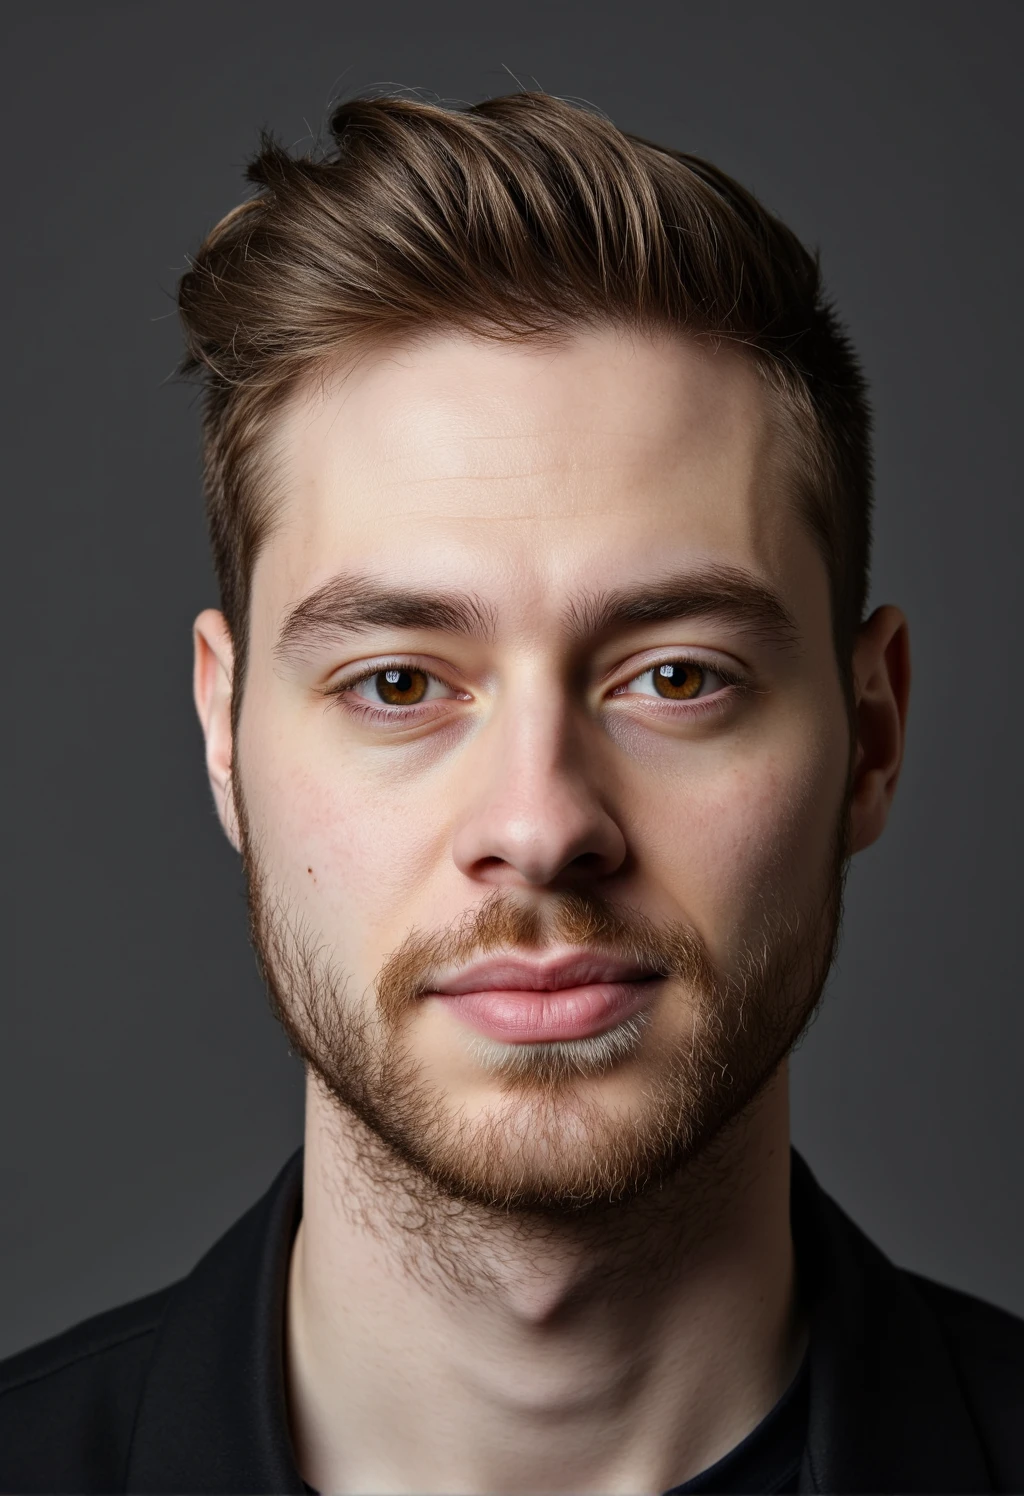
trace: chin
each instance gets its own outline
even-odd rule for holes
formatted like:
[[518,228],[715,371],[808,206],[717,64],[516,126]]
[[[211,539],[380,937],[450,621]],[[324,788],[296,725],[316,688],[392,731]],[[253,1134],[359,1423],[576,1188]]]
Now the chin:
[[[633,1036],[616,1041],[627,1048],[618,1054],[594,1038],[564,1053],[561,1046],[490,1046],[478,1059],[475,1077],[452,1084],[451,1077],[406,1071],[389,1077],[387,1110],[370,1120],[375,1132],[419,1177],[446,1196],[504,1212],[573,1214],[625,1203],[656,1187],[688,1161],[706,1128],[685,1077],[670,1070],[655,1075],[637,1054]],[[509,1056],[505,1049],[543,1051]]]

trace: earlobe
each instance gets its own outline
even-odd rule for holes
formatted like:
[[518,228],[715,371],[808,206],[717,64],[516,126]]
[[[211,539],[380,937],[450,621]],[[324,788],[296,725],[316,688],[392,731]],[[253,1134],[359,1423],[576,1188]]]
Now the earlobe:
[[854,758],[851,787],[849,852],[854,853],[871,845],[884,830],[903,759],[910,681],[909,633],[906,619],[900,610],[889,605],[876,610],[858,632],[853,659],[855,730]]
[[205,738],[207,771],[218,815],[228,839],[237,850],[240,846],[239,829],[232,788],[233,738],[231,717],[234,656],[230,632],[223,613],[209,608],[198,616],[193,627],[194,653],[193,687],[195,704]]

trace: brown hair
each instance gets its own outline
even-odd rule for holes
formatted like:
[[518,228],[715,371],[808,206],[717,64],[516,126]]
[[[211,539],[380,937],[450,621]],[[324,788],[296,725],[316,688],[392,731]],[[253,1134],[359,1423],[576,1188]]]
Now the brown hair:
[[293,157],[265,134],[246,175],[258,192],[215,225],[180,282],[179,304],[188,352],[182,369],[204,380],[203,461],[211,539],[223,608],[236,646],[236,683],[244,681],[251,573],[270,521],[267,450],[272,419],[292,391],[343,355],[437,327],[504,339],[563,337],[581,326],[610,323],[648,331],[667,328],[744,345],[786,413],[797,497],[829,572],[836,653],[845,679],[866,596],[870,524],[870,419],[864,381],[848,340],[823,294],[819,266],[793,233],[728,176],[704,161],[623,133],[601,116],[547,95],[524,92],[456,110],[399,97],[357,99],[340,105],[330,118],[330,149]]

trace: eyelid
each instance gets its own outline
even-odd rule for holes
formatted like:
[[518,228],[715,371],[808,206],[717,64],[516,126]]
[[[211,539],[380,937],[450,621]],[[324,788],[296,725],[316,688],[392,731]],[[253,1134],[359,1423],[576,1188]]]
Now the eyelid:
[[714,651],[692,646],[673,648],[669,646],[652,648],[647,659],[641,656],[642,662],[638,664],[634,656],[627,669],[623,667],[611,673],[618,677],[617,683],[611,687],[611,694],[616,694],[630,684],[664,664],[684,663],[693,664],[719,675],[726,684],[736,686],[748,686],[752,684],[749,672],[730,656],[724,656]]
[[444,685],[449,685],[443,676],[413,655],[381,655],[375,660],[362,660],[357,664],[351,664],[332,674],[327,687],[329,691],[342,690],[350,685],[357,685],[362,681],[367,681],[384,670],[416,670],[436,681],[440,681]]
[[335,695],[352,688],[388,670],[414,671],[422,674],[453,691],[460,690],[438,671],[414,657],[393,657],[381,656],[379,659],[354,665],[332,676],[324,688],[325,694]]

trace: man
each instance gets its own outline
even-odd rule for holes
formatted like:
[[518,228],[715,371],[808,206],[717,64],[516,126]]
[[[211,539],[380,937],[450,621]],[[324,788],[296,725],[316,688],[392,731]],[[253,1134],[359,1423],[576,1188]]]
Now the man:
[[894,607],[864,616],[869,540],[869,426],[863,381],[805,249],[743,190],[708,164],[626,137],[600,117],[525,93],[459,112],[393,99],[353,102],[335,112],[330,154],[295,160],[268,140],[249,174],[258,192],[214,228],[180,286],[189,367],[205,377],[204,462],[222,609],[196,620],[194,685],[218,815],[246,865],[254,940],[277,1012],[309,1075],[306,1149],[183,1283],[91,1321],[6,1363],[0,1398],[0,1471],[4,1490],[413,1492],[976,1491],[1024,1487],[1024,1325],[996,1309],[893,1268],[789,1153],[786,1058],[817,1004],[835,949],[846,860],[881,835],[900,769],[909,683],[907,623]]

